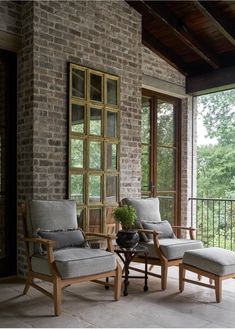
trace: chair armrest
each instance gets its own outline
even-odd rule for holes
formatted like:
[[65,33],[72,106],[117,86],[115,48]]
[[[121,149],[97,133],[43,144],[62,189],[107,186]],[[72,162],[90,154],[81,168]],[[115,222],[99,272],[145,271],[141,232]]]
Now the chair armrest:
[[107,245],[108,251],[113,252],[114,252],[112,244],[112,240],[116,239],[116,236],[112,235],[108,235],[100,233],[86,232],[84,232],[85,234],[86,239],[88,240],[90,239],[87,239],[88,236],[93,237],[97,237],[102,238],[107,240]]
[[191,227],[177,226],[172,226],[173,229],[177,229],[188,230],[196,231],[198,229]]
[[172,229],[181,230],[188,230],[190,235],[190,239],[195,240],[195,236],[194,232],[196,231],[196,228],[191,227],[179,226],[172,226]]
[[30,242],[35,243],[42,244],[49,247],[52,247],[57,243],[53,240],[46,239],[40,238],[22,238],[21,240],[25,242]]
[[159,233],[158,232],[154,230],[144,229],[138,229],[138,232],[143,233],[151,234],[155,235],[159,235]]

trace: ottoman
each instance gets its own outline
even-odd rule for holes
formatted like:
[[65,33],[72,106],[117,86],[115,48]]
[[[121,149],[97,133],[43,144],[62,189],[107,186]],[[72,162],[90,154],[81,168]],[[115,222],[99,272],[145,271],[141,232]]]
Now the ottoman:
[[[222,280],[231,278],[235,277],[235,252],[227,250],[220,248],[213,247],[209,248],[197,249],[185,252],[183,257],[182,262],[179,267],[179,290],[182,292],[184,289],[184,283],[187,282],[210,288],[215,290],[216,302],[221,302],[222,290]],[[199,281],[190,280],[185,278],[186,270],[197,273],[199,277],[202,276],[208,277],[210,280],[214,280],[214,285],[206,284]]]

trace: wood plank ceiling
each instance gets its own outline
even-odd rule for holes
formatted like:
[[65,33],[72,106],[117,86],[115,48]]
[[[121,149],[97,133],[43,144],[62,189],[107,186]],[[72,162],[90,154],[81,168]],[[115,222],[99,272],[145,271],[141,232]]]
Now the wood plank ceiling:
[[[235,68],[235,1],[143,1],[125,1],[142,15],[142,41],[144,45],[148,47],[185,75],[190,82],[194,77],[207,76],[211,74],[222,75],[222,84],[224,79],[224,83],[235,82],[234,78]],[[230,73],[228,80],[228,71]],[[223,78],[224,72],[226,76]]]

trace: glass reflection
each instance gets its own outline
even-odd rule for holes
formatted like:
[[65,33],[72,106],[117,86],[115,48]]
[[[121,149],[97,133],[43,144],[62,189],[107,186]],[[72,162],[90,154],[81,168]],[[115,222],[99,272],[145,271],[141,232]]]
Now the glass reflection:
[[76,97],[85,98],[85,91],[84,93],[85,87],[84,89],[85,83],[85,73],[84,71],[73,68],[72,71],[72,96]]
[[117,81],[112,79],[107,79],[107,102],[108,104],[117,105]]
[[141,142],[144,143],[149,143],[150,141],[150,102],[151,98],[149,97],[142,97],[142,107],[141,126]]
[[101,135],[102,133],[102,123],[101,119],[102,117],[102,113],[100,109],[95,108],[91,108],[90,111],[90,134],[95,135]]
[[167,103],[163,101],[159,100],[158,99],[158,103],[157,126],[157,141],[158,145],[168,145],[172,146],[174,145],[175,135],[175,128],[174,130],[175,124],[175,119],[174,108],[173,104]]
[[117,113],[109,111],[107,113],[107,136],[110,137],[117,137]]
[[107,153],[106,164],[106,168],[109,170],[117,170],[117,145],[115,144],[107,143]]
[[89,203],[94,203],[101,202],[101,176],[91,175],[89,178]]
[[102,214],[101,209],[90,209],[89,212],[89,232],[98,233],[102,231]]
[[92,74],[91,72],[90,77],[90,99],[92,100],[101,102],[102,100],[102,77],[100,75]]
[[76,168],[83,168],[83,140],[75,139],[71,139],[71,167]]
[[105,201],[108,202],[112,203],[113,202],[117,202],[117,177],[115,176],[106,176],[106,197]]
[[70,190],[71,188],[71,198],[76,200],[79,203],[83,203],[84,201],[83,197],[84,195],[84,180],[83,175],[73,174],[71,176],[70,186],[71,184]]
[[160,209],[161,217],[168,220],[172,225],[174,225],[174,221],[175,203],[175,197],[176,196],[168,194],[170,195],[158,195],[158,197],[160,201]]
[[84,133],[84,116],[85,110],[84,106],[77,104],[72,104],[72,117],[71,121],[72,126],[71,128],[73,132]]
[[91,143],[90,141],[90,146],[89,163],[89,168],[92,169],[101,169],[101,142],[97,142],[93,141]]
[[158,190],[166,190],[170,191],[175,190],[175,150],[170,148],[160,147],[158,148],[157,159],[157,186]]
[[142,172],[141,175],[142,175],[141,186],[142,191],[149,191],[149,183],[150,179],[149,174],[149,167],[150,153],[150,149],[148,145],[142,145],[141,163]]

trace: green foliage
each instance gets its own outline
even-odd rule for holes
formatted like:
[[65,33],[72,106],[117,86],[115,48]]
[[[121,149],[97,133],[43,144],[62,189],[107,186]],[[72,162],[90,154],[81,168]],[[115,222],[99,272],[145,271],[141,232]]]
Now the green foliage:
[[113,215],[116,221],[120,223],[121,223],[123,231],[124,230],[129,230],[135,227],[133,226],[135,225],[137,216],[136,215],[136,211],[134,207],[126,205],[123,206],[119,207],[118,207],[113,210]]
[[235,154],[235,148],[231,145],[223,145],[218,144],[214,145],[207,145],[198,147],[197,152],[197,193],[199,197],[210,198],[221,198],[230,197],[235,194],[235,168],[234,164]]
[[[197,147],[197,197],[204,198],[228,199],[235,200],[235,164],[234,166],[235,153],[235,89],[223,92],[203,96],[198,98],[198,104],[200,109],[199,114],[203,118],[203,123],[206,128],[208,137],[217,139],[217,144],[213,145],[205,145]],[[197,211],[197,227],[199,228],[197,237],[203,241],[205,246],[216,246],[224,248],[235,249],[235,214],[234,203],[230,202],[213,201],[206,200],[198,202]]]
[[235,144],[235,89],[207,95],[198,98],[198,104],[202,109],[200,112],[203,118],[203,123],[207,130],[208,136],[212,138],[215,137],[217,138],[219,143],[223,145],[231,144]]

